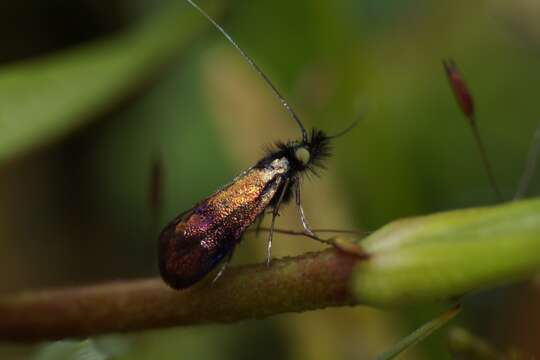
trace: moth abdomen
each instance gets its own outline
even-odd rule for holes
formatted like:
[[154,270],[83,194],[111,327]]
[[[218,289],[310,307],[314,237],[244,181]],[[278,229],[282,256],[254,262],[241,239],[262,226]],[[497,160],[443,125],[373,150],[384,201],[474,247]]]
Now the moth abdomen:
[[159,241],[159,269],[162,277],[168,285],[176,289],[181,289],[186,288],[198,281],[214,269],[219,262],[228,254],[235,245],[234,241],[228,241],[220,236],[219,231],[207,231],[204,236],[186,233],[185,228],[186,221],[182,220],[179,222],[173,222],[166,227],[161,233]]

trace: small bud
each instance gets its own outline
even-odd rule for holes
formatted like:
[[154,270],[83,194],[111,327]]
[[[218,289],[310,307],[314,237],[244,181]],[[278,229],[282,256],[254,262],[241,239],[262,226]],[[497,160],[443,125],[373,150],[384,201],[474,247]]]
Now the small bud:
[[488,178],[495,193],[498,199],[502,200],[502,194],[496,182],[488,156],[480,135],[480,132],[476,123],[474,115],[474,102],[472,96],[455,63],[453,60],[443,60],[443,65],[445,69],[447,77],[456,99],[462,111],[468,120],[481,156]]
[[472,96],[455,63],[453,60],[443,60],[443,64],[451,87],[457,101],[462,111],[469,120],[473,122],[474,116],[474,102]]

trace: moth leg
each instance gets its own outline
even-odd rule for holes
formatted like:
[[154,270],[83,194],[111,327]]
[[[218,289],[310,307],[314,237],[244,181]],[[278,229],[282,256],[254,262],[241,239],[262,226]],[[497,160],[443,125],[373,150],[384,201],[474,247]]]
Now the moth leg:
[[310,238],[322,243],[327,244],[332,244],[332,242],[328,240],[322,239],[316,235],[314,231],[311,228],[308,222],[306,217],[301,203],[300,186],[299,179],[296,184],[295,190],[295,194],[296,204],[297,205],[300,218],[305,235]]
[[228,266],[228,265],[231,261],[232,257],[234,253],[234,247],[228,254],[226,259],[225,261],[216,275],[212,281],[212,284],[215,284],[217,281],[222,275]]
[[317,238],[317,237],[313,231],[312,231],[310,226],[305,216],[305,214],[301,203],[300,184],[299,180],[296,184],[295,190],[295,194],[296,204],[297,205],[300,218],[304,231],[311,237]]
[[274,231],[275,221],[276,218],[279,214],[279,208],[289,185],[290,180],[288,179],[287,179],[284,185],[283,189],[280,194],[277,202],[273,209],[272,214],[271,224],[269,230],[268,238],[267,243],[267,266],[269,266],[271,262],[271,256],[272,240]]

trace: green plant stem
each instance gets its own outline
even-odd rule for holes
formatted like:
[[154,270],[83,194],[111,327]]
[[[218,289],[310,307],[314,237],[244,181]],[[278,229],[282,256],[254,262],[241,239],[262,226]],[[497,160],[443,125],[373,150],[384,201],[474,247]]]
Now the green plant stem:
[[497,349],[485,340],[478,336],[473,334],[466,329],[461,327],[454,327],[448,332],[447,339],[447,343],[450,351],[455,357],[462,358],[467,358],[489,360],[497,360],[504,359],[504,354]]
[[436,331],[445,325],[457,315],[461,309],[461,305],[457,305],[435,318],[426,323],[401,340],[386,351],[378,356],[376,360],[389,360],[395,358],[406,350],[419,343]]
[[299,257],[274,260],[269,268],[262,264],[230,268],[213,286],[209,280],[185,291],[176,291],[169,288],[159,279],[138,280],[75,288],[22,293],[0,298],[0,339],[26,341],[81,337],[104,333],[216,322],[224,323],[288,312],[297,312],[333,306],[351,305],[355,303],[348,290],[349,277],[358,257],[331,249],[322,252],[307,254]]
[[394,221],[373,233],[360,243],[363,252],[368,255],[370,260],[358,263],[353,275],[353,286],[358,299],[364,304],[379,306],[397,306],[445,301],[482,289],[490,288],[529,277],[540,271],[540,198],[514,202],[494,206],[465,209]]

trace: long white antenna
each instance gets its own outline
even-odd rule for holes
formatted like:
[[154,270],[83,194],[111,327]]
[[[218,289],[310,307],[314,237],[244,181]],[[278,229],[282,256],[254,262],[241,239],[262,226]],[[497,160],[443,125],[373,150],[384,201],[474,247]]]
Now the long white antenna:
[[191,0],[185,0],[190,4],[208,20],[212,23],[214,27],[220,31],[225,37],[240,53],[247,63],[251,65],[254,69],[262,78],[272,90],[277,97],[290,115],[300,128],[302,136],[302,139],[304,143],[308,141],[308,137],[305,128],[299,118],[296,114],[292,108],[277,89],[266,75],[251,58],[244,51],[228,33],[214,20],[202,9],[195,3]]

